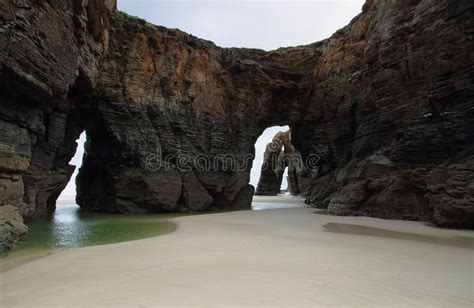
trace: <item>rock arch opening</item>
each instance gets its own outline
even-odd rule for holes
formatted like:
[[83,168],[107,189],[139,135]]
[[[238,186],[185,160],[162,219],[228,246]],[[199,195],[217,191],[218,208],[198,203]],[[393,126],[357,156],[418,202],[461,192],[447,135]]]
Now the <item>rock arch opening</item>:
[[[266,129],[256,143],[256,155],[254,167],[253,166],[251,177],[256,188],[254,195],[275,196],[281,193],[288,192],[294,195],[304,194],[308,188],[308,179],[306,167],[301,154],[295,147],[292,142],[291,136],[292,134],[289,126],[273,127]],[[254,181],[258,176],[258,182]]]
[[75,166],[75,169],[68,183],[57,199],[56,203],[59,205],[67,203],[68,204],[76,204],[76,181],[78,173],[82,165],[84,155],[85,151],[85,145],[87,136],[85,130],[80,134],[79,139],[76,140],[77,146],[76,152],[69,162],[70,165]]
[[[257,188],[260,181],[265,174],[262,173],[262,167],[266,167],[265,160],[265,155],[267,147],[272,141],[274,137],[277,133],[287,131],[289,130],[289,126],[273,126],[264,130],[264,132],[260,135],[255,144],[255,156],[252,167],[250,177],[250,184]],[[286,187],[286,180],[283,176],[281,183],[278,183],[278,190],[280,190],[280,187]]]
[[[141,164],[159,148],[164,155],[203,155],[212,159],[221,154],[242,155],[252,153],[256,137],[269,124],[291,124],[293,143],[305,159],[315,154],[320,167],[307,199],[309,204],[328,208],[328,214],[357,215],[430,221],[440,226],[473,227],[474,208],[468,196],[471,189],[474,133],[471,113],[472,98],[470,62],[471,48],[464,41],[472,27],[470,7],[441,0],[433,10],[426,11],[425,2],[414,1],[401,5],[397,2],[380,5],[379,1],[367,1],[362,13],[327,40],[308,45],[268,51],[244,48],[222,48],[178,30],[154,26],[116,11],[114,0],[75,4],[69,0],[64,14],[56,14],[53,9],[34,2],[21,19],[8,13],[0,41],[4,48],[0,54],[0,188],[0,209],[16,211],[14,215],[32,218],[44,216],[50,210],[74,171],[68,164],[76,149],[75,141],[85,128],[90,138],[90,150],[80,173],[81,193],[78,203],[88,209],[122,213],[188,211],[216,209],[249,208],[253,192],[249,179],[250,167],[238,172],[182,170],[173,165],[167,170],[152,171]],[[414,12],[427,12],[402,25],[406,31],[400,32],[402,18],[392,18],[388,28],[385,16],[412,16]],[[36,46],[38,30],[56,29],[58,33],[42,38],[45,48]],[[446,50],[455,52],[448,66],[443,54]],[[15,12],[15,2],[7,2],[4,12]],[[438,30],[442,34],[437,41],[425,40]],[[431,20],[440,20],[434,30],[424,24]],[[47,23],[38,21],[37,16],[51,16]],[[304,180],[302,176],[296,183],[301,194]]]

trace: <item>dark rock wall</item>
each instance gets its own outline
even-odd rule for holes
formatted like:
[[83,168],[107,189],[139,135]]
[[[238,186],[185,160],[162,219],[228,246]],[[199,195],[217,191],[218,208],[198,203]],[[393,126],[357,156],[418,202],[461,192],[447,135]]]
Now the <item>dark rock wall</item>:
[[101,57],[107,48],[108,40],[107,22],[115,6],[115,1],[74,1],[2,1],[0,12],[0,173],[0,209],[2,221],[11,221],[5,225],[16,226],[17,232],[9,231],[1,233],[10,236],[9,240],[2,239],[11,249],[14,240],[23,238],[26,229],[19,227],[21,223],[9,205],[16,207],[24,218],[32,218],[43,216],[49,211],[54,210],[56,199],[69,180],[74,168],[68,164],[76,149],[75,141],[81,132],[80,124],[71,120],[71,112],[76,108],[74,100],[70,99],[70,90],[80,80],[87,80],[92,84],[96,78]]
[[[134,213],[160,211],[191,211],[211,209],[249,208],[253,190],[248,184],[252,158],[243,156],[253,154],[255,140],[270,125],[296,120],[299,116],[299,103],[307,93],[310,86],[310,75],[316,61],[310,57],[316,47],[289,48],[271,52],[247,49],[224,49],[179,31],[155,26],[118,12],[112,19],[110,47],[107,57],[103,61],[98,83],[90,100],[100,120],[104,129],[99,141],[94,144],[94,134],[86,127],[90,140],[84,163],[79,175],[80,191],[78,202],[84,208],[117,212]],[[150,158],[153,162],[160,153],[160,161],[166,168],[150,168]],[[233,158],[239,170],[232,170],[226,161]],[[188,158],[187,165],[183,167],[181,158]],[[199,159],[203,159],[206,166],[201,168]]]
[[[84,208],[112,212],[187,211],[249,207],[253,188],[248,185],[250,164],[239,170],[229,169],[222,154],[232,154],[242,163],[245,154],[253,154],[255,141],[265,128],[276,125],[291,125],[293,143],[304,159],[313,154],[320,156],[318,173],[310,186],[307,203],[328,208],[330,213],[341,215],[365,215],[388,218],[419,219],[433,222],[441,226],[474,227],[473,180],[474,111],[473,107],[473,1],[381,1],[368,0],[363,13],[329,39],[315,44],[266,52],[253,49],[226,49],[179,31],[154,26],[116,11],[114,0],[4,1],[0,10],[0,156],[5,158],[0,165],[1,205],[14,205],[26,219],[41,216],[54,209],[56,199],[70,177],[74,168],[68,164],[76,148],[75,140],[84,129],[88,136],[86,155],[78,180],[78,203]],[[216,165],[213,170],[188,161],[202,154]],[[156,169],[156,152],[162,162],[170,155],[166,169]]]
[[328,41],[314,72],[313,105],[320,108],[309,108],[302,125],[294,130],[294,142],[304,155],[314,152],[321,154],[320,179],[314,182],[308,202],[317,206],[328,207],[329,213],[340,215],[363,215],[380,217],[431,221],[440,226],[474,227],[474,201],[471,196],[474,172],[472,168],[474,132],[473,101],[473,3],[468,1],[368,1],[364,7],[364,12],[347,27],[337,33]]

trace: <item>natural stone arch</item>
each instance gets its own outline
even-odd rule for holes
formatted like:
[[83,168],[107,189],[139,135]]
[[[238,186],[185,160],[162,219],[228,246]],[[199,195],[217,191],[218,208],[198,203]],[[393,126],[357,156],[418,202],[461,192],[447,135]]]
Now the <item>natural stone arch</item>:
[[[93,151],[88,151],[77,181],[83,180],[105,183],[102,178],[110,179],[99,193],[94,186],[79,185],[80,192],[78,202],[83,208],[96,209],[99,204],[102,210],[124,212],[175,211],[188,211],[211,209],[249,208],[253,192],[252,188],[248,186],[250,166],[236,172],[221,170],[201,171],[197,167],[182,173],[175,162],[181,155],[204,156],[212,161],[221,154],[231,155],[240,161],[240,157],[254,153],[253,145],[257,137],[269,123],[294,122],[300,117],[299,105],[311,88],[309,74],[312,61],[305,60],[314,48],[309,47],[281,49],[270,54],[261,50],[239,49],[224,49],[181,32],[148,25],[142,21],[133,19],[118,13],[110,24],[116,30],[111,36],[109,55],[101,62],[104,70],[100,72],[94,96],[90,99],[96,103],[98,112],[111,133],[109,142],[114,145],[102,150],[100,167],[94,166],[89,161],[97,162]],[[170,155],[175,158],[167,170],[149,170],[143,164],[151,154],[155,154],[159,150],[163,159]]]
[[308,170],[308,167],[302,158],[300,153],[296,149],[291,142],[291,130],[278,132],[273,138],[271,142],[267,144],[264,156],[259,181],[256,190],[255,195],[267,195],[274,196],[280,193],[285,169],[288,169],[288,190],[293,195],[306,195],[309,188],[308,184],[311,177],[311,172],[316,170]]
[[221,48],[180,31],[157,27],[117,11],[113,0],[61,1],[58,8],[34,2],[26,9],[7,1],[0,13],[3,22],[0,37],[0,125],[2,129],[0,155],[6,157],[0,182],[7,192],[0,195],[0,205],[14,205],[25,218],[45,215],[73,171],[68,163],[74,152],[76,138],[84,128],[92,139],[79,182],[97,180],[104,185],[100,193],[80,184],[79,204],[85,208],[115,212],[182,211],[249,207],[253,189],[248,186],[248,169],[237,172],[181,172],[175,168],[164,172],[150,172],[142,166],[143,159],[160,148],[164,154],[204,154],[212,157],[223,153],[237,156],[254,152],[253,145],[265,127],[288,123],[292,129],[292,141],[304,159],[313,153],[320,156],[320,173],[312,182],[307,203],[328,208],[329,213],[426,220],[442,226],[473,227],[474,203],[471,196],[474,126],[472,112],[472,70],[471,43],[465,40],[473,30],[472,5],[458,1],[367,1],[361,14],[329,39],[310,45],[267,51],[251,49]]

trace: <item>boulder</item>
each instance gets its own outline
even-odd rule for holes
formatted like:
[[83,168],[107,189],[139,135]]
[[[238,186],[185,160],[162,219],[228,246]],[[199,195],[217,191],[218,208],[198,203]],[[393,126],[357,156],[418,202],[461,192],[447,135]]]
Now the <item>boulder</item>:
[[23,223],[23,219],[19,211],[16,207],[9,205],[2,205],[0,208],[0,255],[7,253],[13,249],[18,242],[25,239],[28,233],[28,227]]

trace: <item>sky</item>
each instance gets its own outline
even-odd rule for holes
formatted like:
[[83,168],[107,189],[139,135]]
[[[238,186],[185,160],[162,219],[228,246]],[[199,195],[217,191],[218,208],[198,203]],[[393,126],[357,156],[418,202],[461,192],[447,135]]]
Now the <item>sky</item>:
[[[261,167],[263,163],[264,154],[267,144],[271,142],[274,136],[279,132],[284,132],[289,130],[289,126],[275,126],[273,127],[267,128],[257,140],[255,146],[256,153],[255,154],[255,160],[253,161],[253,165],[250,176],[250,184],[256,188],[260,177]],[[281,187],[281,189],[288,189],[287,178],[287,170],[285,170]]]
[[76,168],[68,184],[62,192],[58,199],[58,200],[63,201],[68,201],[75,200],[76,192],[75,178],[76,178],[79,168],[82,164],[82,159],[84,152],[84,144],[86,140],[86,133],[84,132],[79,136],[81,137],[77,140],[78,146],[76,152],[73,158],[71,159],[70,164],[76,166]]
[[311,43],[328,38],[335,32],[349,23],[351,19],[361,12],[364,0],[335,0],[323,1],[319,0],[282,1],[262,0],[256,1],[242,0],[118,0],[118,9],[147,20],[152,23],[170,28],[178,28],[195,36],[212,41],[222,47],[241,47],[258,48],[268,50],[276,49],[280,47],[294,46]]
[[[132,15],[146,20],[151,23],[171,28],[178,28],[195,36],[212,41],[222,47],[244,47],[271,50],[281,47],[294,46],[313,43],[330,37],[334,32],[348,24],[353,17],[360,13],[364,0],[297,0],[293,1],[267,0],[118,0],[118,9]],[[277,127],[266,130],[256,143],[256,159],[251,175],[251,184],[256,186],[264,150],[266,145],[278,131],[286,129]],[[59,198],[61,200],[73,200],[75,195],[75,179],[78,167],[70,182]],[[85,133],[78,142],[79,146],[75,157],[71,160],[71,164],[79,167],[82,161]],[[286,188],[286,181],[281,188]]]

